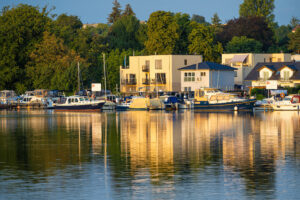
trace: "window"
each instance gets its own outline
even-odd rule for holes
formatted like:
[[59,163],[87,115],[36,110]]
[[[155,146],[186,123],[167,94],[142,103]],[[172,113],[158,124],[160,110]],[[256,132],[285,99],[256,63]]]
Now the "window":
[[187,59],[184,59],[184,65],[187,65]]
[[289,71],[284,71],[284,80],[289,80],[290,75],[289,77]]
[[193,72],[185,72],[184,75],[184,82],[188,82],[195,81],[195,73]]
[[281,62],[281,58],[278,58],[277,61],[280,62]]
[[155,69],[162,69],[162,60],[155,60]]
[[186,92],[191,91],[191,87],[184,87],[184,91]]
[[156,83],[161,84],[166,84],[166,74],[164,73],[156,73],[155,76]]
[[78,99],[76,97],[75,102],[78,102]]
[[206,72],[201,72],[200,76],[206,76]]
[[269,72],[265,72],[267,71],[263,72],[263,79],[266,80],[269,78]]
[[237,71],[234,71],[234,77],[237,77]]

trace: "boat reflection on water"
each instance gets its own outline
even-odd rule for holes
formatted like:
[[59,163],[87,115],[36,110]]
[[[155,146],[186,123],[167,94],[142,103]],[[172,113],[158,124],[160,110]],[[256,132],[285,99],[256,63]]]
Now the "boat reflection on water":
[[[300,158],[300,127],[299,122],[300,116],[298,112],[238,113],[196,113],[192,111],[176,112],[152,111],[148,112],[140,111],[109,113],[79,113],[69,112],[53,113],[49,111],[13,112],[4,110],[0,115],[1,122],[0,137],[0,193],[5,194],[9,190],[15,198],[22,196],[22,192],[27,190],[16,184],[25,181],[38,197],[41,191],[46,192],[50,196],[53,192],[59,197],[69,197],[59,188],[78,188],[87,198],[92,198],[96,195],[103,195],[108,198],[146,198],[219,198],[223,199],[242,198],[268,198],[275,199],[279,197],[292,199],[298,195],[297,186],[300,182],[298,172],[297,164]],[[50,184],[54,182],[57,189],[49,190],[38,187],[38,183]],[[76,197],[77,190],[65,189],[72,192],[70,197]],[[285,182],[288,175],[289,183]]]

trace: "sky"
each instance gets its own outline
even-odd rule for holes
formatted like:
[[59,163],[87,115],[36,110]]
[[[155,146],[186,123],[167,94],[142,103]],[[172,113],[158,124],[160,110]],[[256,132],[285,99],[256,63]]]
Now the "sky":
[[[244,0],[118,0],[124,10],[126,4],[130,4],[138,19],[143,21],[147,20],[152,12],[159,10],[186,13],[191,15],[196,14],[204,16],[206,21],[210,21],[214,13],[218,14],[223,23],[230,19],[239,17],[239,6]],[[20,3],[43,7],[46,5],[50,8],[55,6],[55,10],[50,13],[54,14],[60,14],[65,13],[69,15],[77,15],[83,23],[107,23],[107,18],[112,9],[112,4],[113,0],[0,0],[0,7],[7,6],[7,5],[14,6],[18,5]],[[300,0],[275,0],[275,8],[274,12],[275,16],[275,20],[280,25],[285,25],[289,24],[290,20],[293,16],[300,19]]]

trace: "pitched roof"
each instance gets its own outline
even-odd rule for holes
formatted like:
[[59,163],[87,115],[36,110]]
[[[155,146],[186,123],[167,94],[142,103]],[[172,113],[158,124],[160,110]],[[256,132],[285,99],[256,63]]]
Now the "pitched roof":
[[271,80],[279,80],[280,78],[280,70],[285,66],[286,66],[295,71],[295,72],[291,78],[289,79],[292,80],[300,80],[300,62],[272,62],[270,63],[257,63],[256,65],[251,71],[245,79],[246,80],[259,80],[259,71],[262,67],[266,67],[273,70],[274,72],[270,78],[268,79]]
[[201,63],[195,64],[180,68],[177,70],[198,70],[202,69],[217,70],[221,70],[232,71],[237,69],[229,66],[216,63],[212,62],[203,62]]

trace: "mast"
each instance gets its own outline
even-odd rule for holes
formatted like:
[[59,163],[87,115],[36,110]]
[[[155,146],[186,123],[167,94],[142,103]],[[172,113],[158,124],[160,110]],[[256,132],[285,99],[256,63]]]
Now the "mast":
[[80,90],[80,69],[79,62],[77,63],[78,73],[78,93]]
[[106,68],[105,63],[106,65],[105,60],[105,53],[103,53],[103,61],[104,75],[104,80],[105,92],[104,90],[105,94],[105,100],[107,98],[106,91]]

